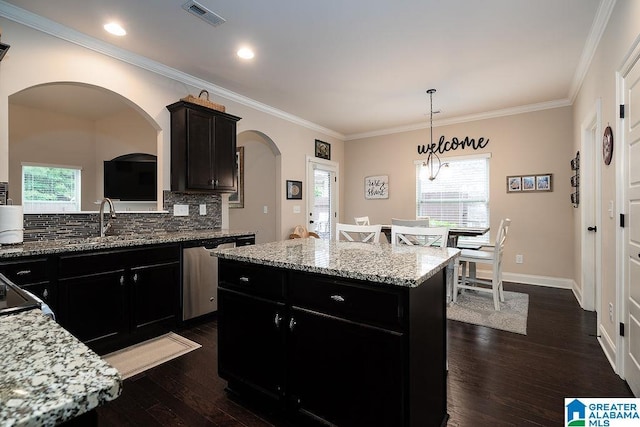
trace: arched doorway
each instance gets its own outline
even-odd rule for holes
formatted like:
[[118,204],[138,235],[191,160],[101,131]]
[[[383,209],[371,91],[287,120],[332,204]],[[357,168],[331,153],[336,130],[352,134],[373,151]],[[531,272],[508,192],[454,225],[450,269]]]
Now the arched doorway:
[[229,229],[256,230],[256,243],[262,243],[279,240],[280,232],[280,207],[278,201],[280,166],[281,153],[271,138],[259,131],[250,130],[241,132],[237,137],[237,147],[244,147],[244,185],[243,207],[229,207]]

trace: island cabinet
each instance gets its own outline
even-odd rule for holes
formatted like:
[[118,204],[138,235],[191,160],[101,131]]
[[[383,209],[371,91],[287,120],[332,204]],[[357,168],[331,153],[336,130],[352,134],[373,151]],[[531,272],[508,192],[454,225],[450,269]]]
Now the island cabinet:
[[122,249],[63,255],[59,256],[58,303],[60,324],[95,351],[102,354],[163,333],[176,325],[180,309],[179,278],[179,245],[172,244],[138,249]]
[[237,191],[236,155],[236,123],[241,118],[195,104],[183,101],[179,101],[166,107],[171,113],[171,191],[198,191],[231,192]]
[[267,397],[299,426],[305,421],[341,426],[440,426],[446,424],[446,375],[445,358],[444,277],[442,270],[417,287],[406,287],[290,270],[221,258],[219,293],[219,375],[228,381],[229,391]]

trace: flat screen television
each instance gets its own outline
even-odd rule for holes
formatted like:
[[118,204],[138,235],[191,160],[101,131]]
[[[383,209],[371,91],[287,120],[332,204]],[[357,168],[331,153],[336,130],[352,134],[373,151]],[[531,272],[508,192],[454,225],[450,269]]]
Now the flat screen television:
[[157,201],[157,161],[124,160],[117,158],[109,161],[104,161],[104,196],[113,199],[118,199],[122,201]]

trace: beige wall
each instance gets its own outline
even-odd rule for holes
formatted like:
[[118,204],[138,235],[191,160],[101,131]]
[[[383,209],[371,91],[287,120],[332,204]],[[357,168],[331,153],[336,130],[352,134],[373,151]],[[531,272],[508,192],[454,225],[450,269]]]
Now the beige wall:
[[[507,276],[525,283],[538,283],[570,287],[574,276],[573,237],[573,209],[569,199],[570,160],[573,156],[572,111],[569,107],[548,110],[434,128],[434,142],[443,134],[448,141],[453,137],[488,138],[489,142],[485,149],[474,151],[470,149],[451,151],[442,157],[472,155],[478,153],[490,153],[490,196],[491,234],[492,240],[502,218],[509,217],[512,221],[505,253],[504,268]],[[345,156],[348,167],[344,169],[345,197],[342,221],[353,222],[353,216],[368,215],[374,223],[388,223],[392,217],[415,218],[415,161],[427,157],[418,155],[417,145],[429,143],[429,128],[420,130],[345,142]],[[553,174],[553,191],[548,193],[506,193],[506,175]],[[364,178],[370,175],[389,175],[389,200],[364,200]],[[515,264],[515,254],[524,254],[524,264]]]
[[[244,147],[244,183],[245,200],[243,208],[234,208],[229,210],[229,227],[233,229],[247,229],[256,231],[256,243],[262,243],[276,241],[276,232],[277,215],[276,208],[277,201],[276,196],[277,181],[276,177],[277,163],[277,157],[273,150],[271,141],[265,141],[264,137],[258,133],[249,131],[241,133],[238,137],[237,144]],[[263,212],[266,206],[267,212]]]
[[[344,154],[343,143],[330,132],[326,132],[316,126],[299,124],[300,120],[292,118],[281,112],[270,114],[264,111],[264,107],[255,107],[250,103],[241,103],[217,96],[216,88],[208,83],[185,77],[180,81],[123,62],[29,28],[1,17],[0,24],[3,30],[3,42],[10,44],[11,48],[0,65],[0,181],[8,180],[8,96],[31,86],[52,82],[78,82],[102,87],[124,96],[159,132],[158,139],[159,173],[162,178],[162,189],[170,189],[170,118],[166,106],[189,94],[197,94],[203,88],[208,89],[216,102],[224,104],[228,112],[243,118],[238,123],[238,133],[249,130],[259,131],[273,141],[282,156],[276,172],[276,196],[277,200],[276,209],[280,218],[276,225],[276,239],[286,238],[293,227],[304,219],[305,213],[294,213],[284,196],[285,179],[291,179],[305,181],[305,156],[314,154],[314,140],[319,139],[332,143],[332,160],[342,164]],[[228,217],[228,213],[223,211],[223,216]],[[9,182],[10,192],[13,185]]]
[[[581,150],[581,124],[593,109],[597,100],[601,99],[602,111],[602,131],[609,124],[614,130],[614,158],[609,166],[602,165],[602,195],[601,224],[599,230],[602,240],[602,251],[601,276],[602,290],[601,305],[598,309],[602,315],[599,334],[611,360],[616,360],[617,326],[619,313],[622,308],[619,301],[623,291],[615,286],[620,274],[616,266],[616,258],[621,252],[616,242],[617,224],[617,213],[610,219],[607,209],[609,201],[617,201],[617,193],[622,190],[616,188],[616,176],[622,167],[616,159],[620,156],[621,136],[619,130],[618,108],[616,96],[616,74],[621,68],[628,54],[640,35],[640,2],[633,0],[618,0],[613,11],[587,74],[574,104],[573,124],[574,128],[573,151]],[[582,291],[580,249],[582,242],[582,231],[589,225],[581,222],[580,212],[576,211],[574,215],[575,231],[576,237],[574,247],[575,266],[574,274]],[[610,303],[614,308],[614,322],[610,321],[607,310]],[[601,135],[598,135],[596,154],[601,153]],[[626,212],[625,206],[616,205],[615,212]],[[602,157],[598,156],[596,160],[602,163]]]

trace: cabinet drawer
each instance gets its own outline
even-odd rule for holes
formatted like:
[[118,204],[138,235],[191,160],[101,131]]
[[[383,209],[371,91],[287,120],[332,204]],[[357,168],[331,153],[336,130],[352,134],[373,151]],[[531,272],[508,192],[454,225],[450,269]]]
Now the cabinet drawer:
[[284,300],[284,286],[285,272],[271,267],[264,267],[230,260],[220,259],[219,264],[219,286],[230,289],[239,290],[250,295],[263,297],[278,300]]
[[0,272],[4,273],[6,277],[19,286],[24,285],[47,281],[49,280],[48,267],[48,262],[46,258],[41,258],[37,259],[26,259],[4,264],[0,264]]
[[374,289],[353,283],[299,273],[293,273],[289,285],[289,299],[292,305],[303,308],[377,326],[398,330],[403,327],[404,299],[402,292],[384,288]]

